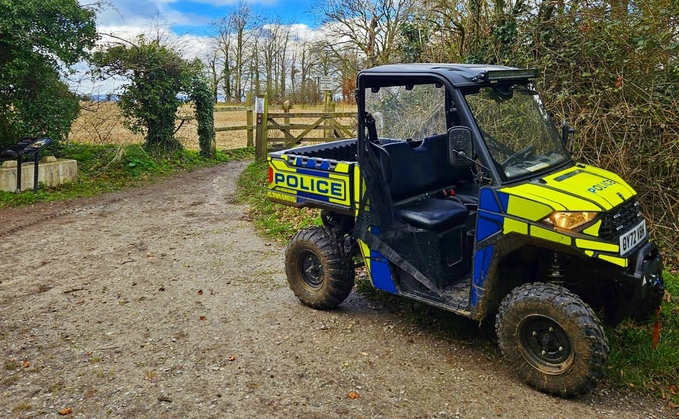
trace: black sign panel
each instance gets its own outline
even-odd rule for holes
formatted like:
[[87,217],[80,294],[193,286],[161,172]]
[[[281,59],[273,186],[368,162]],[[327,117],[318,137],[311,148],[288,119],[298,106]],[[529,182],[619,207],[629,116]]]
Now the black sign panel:
[[19,155],[24,156],[28,155],[29,156],[34,154],[39,151],[42,147],[52,141],[48,138],[22,138],[22,139],[5,150],[0,154],[0,157],[14,157]]

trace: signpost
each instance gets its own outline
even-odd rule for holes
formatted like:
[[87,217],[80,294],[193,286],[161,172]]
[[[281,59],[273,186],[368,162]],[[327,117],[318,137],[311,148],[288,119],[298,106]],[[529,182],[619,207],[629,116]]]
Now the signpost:
[[[324,106],[325,112],[330,112],[334,111],[334,106],[331,106],[331,99],[332,93],[336,88],[335,83],[332,76],[321,76],[319,82],[320,90],[324,92]],[[331,134],[331,127],[328,119],[324,123],[324,137],[329,138]]]
[[322,76],[320,77],[319,86],[321,91],[326,91],[326,92],[335,90],[335,84],[332,76]]
[[255,152],[257,160],[266,160],[267,156],[267,145],[268,137],[267,139],[268,130],[267,126],[268,112],[268,98],[266,94],[258,96],[255,101],[256,127],[256,131]]

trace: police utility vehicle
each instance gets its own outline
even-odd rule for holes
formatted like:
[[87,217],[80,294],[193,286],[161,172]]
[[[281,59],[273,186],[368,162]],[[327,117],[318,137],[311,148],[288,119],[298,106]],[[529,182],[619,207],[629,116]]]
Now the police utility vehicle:
[[573,131],[565,123],[559,132],[534,88],[535,70],[496,66],[445,64],[384,65],[360,72],[357,80],[358,138],[279,151],[269,154],[269,199],[286,205],[320,208],[323,226],[300,230],[291,240],[285,253],[286,273],[291,289],[304,304],[319,309],[331,309],[346,299],[354,284],[354,256],[361,256],[374,288],[423,302],[480,321],[493,315],[500,348],[522,379],[541,391],[565,397],[590,391],[605,374],[610,349],[601,323],[616,324],[628,316],[641,320],[648,318],[660,304],[663,295],[662,262],[658,247],[651,241],[634,190],[615,173],[573,161],[569,149]]

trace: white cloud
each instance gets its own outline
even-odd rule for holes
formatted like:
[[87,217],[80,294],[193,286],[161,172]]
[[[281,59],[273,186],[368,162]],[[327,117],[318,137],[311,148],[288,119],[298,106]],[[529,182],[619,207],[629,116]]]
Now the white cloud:
[[[240,0],[193,0],[194,2],[199,3],[206,4],[218,7],[225,6],[230,6],[237,5]],[[253,5],[259,5],[263,6],[279,4],[279,0],[246,0],[245,3]]]
[[[112,0],[114,7],[101,10],[97,16],[97,29],[101,36],[98,44],[101,46],[126,40],[133,42],[141,34],[153,39],[160,39],[165,44],[176,50],[187,60],[198,58],[204,61],[211,56],[215,49],[214,38],[189,34],[178,34],[171,28],[175,25],[198,27],[209,24],[212,18],[203,16],[192,13],[181,13],[172,8],[173,4],[180,0]],[[121,79],[93,80],[87,73],[87,66],[82,64],[75,67],[76,72],[68,81],[75,91],[82,94],[102,94],[115,93],[126,81]],[[313,29],[305,24],[291,24],[289,33],[299,42],[313,42],[321,36],[321,31]],[[238,0],[192,0],[196,2],[220,6],[236,4]],[[260,4],[275,4],[280,0],[257,0],[249,3]],[[92,0],[79,0],[82,5],[91,4]]]
[[110,7],[106,7],[97,14],[97,23],[98,27],[105,31],[107,27],[116,26],[135,26],[146,27],[151,25],[155,22],[168,22],[174,25],[198,26],[208,24],[212,19],[207,16],[203,16],[193,13],[182,13],[170,6],[176,2],[173,0],[115,0]]

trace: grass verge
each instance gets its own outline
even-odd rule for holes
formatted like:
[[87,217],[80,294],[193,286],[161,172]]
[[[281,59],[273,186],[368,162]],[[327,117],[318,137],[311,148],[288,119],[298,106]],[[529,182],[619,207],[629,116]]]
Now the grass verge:
[[266,198],[266,193],[268,182],[268,167],[266,162],[252,162],[244,171],[238,181],[238,200],[252,205],[253,222],[265,237],[279,241],[288,241],[297,230],[314,225],[321,225],[318,210],[303,208],[299,209],[273,203]]
[[238,149],[219,152],[216,159],[208,159],[201,157],[197,151],[183,150],[168,153],[148,152],[139,145],[117,146],[83,145],[85,144],[68,144],[60,150],[60,157],[78,160],[78,178],[77,182],[51,187],[40,185],[37,195],[30,191],[19,193],[0,191],[0,208],[27,205],[42,201],[61,201],[79,197],[90,197],[131,187],[144,185],[179,173],[234,160],[250,158],[254,156],[254,149]]
[[[660,338],[656,347],[652,349],[654,326],[653,318],[648,324],[638,325],[632,322],[625,322],[614,329],[606,328],[611,350],[607,380],[611,386],[630,389],[665,399],[670,407],[679,405],[679,276],[666,270],[664,275],[667,291],[662,310],[659,316]],[[267,163],[252,163],[243,173],[239,181],[239,195],[241,200],[252,205],[255,226],[268,238],[280,241],[288,241],[297,230],[310,225],[321,225],[317,210],[299,209],[272,203],[266,199],[267,175]],[[463,341],[482,341],[487,346],[495,339],[491,320],[485,322],[480,326],[476,323],[429,306],[374,290],[368,281],[358,279],[357,290],[368,298],[385,302],[384,306],[395,311],[399,317],[403,317],[434,332]]]
[[679,404],[679,277],[676,273],[672,274],[666,270],[664,274],[666,293],[661,312],[657,319],[659,327],[659,339],[655,348],[653,348],[653,338],[655,323],[653,317],[648,324],[638,325],[630,321],[624,323],[613,329],[607,328],[607,334],[611,350],[608,379],[617,386],[632,388],[661,397],[668,401],[668,405],[676,408]]

